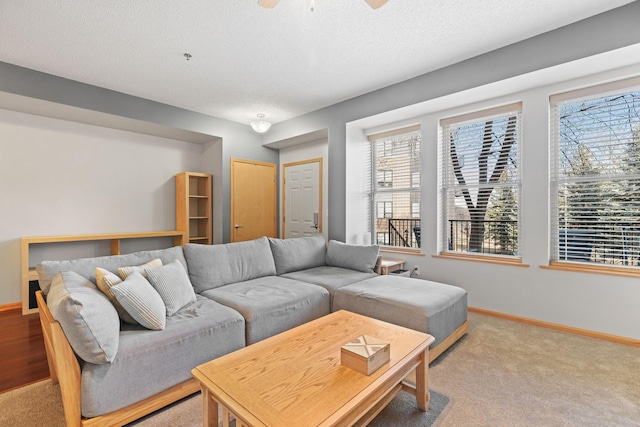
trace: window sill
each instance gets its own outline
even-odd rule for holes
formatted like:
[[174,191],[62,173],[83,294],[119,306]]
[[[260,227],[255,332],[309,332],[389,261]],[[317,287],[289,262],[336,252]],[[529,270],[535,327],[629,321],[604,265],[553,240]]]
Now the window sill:
[[618,267],[613,265],[601,265],[603,266],[596,265],[559,261],[551,261],[549,265],[541,265],[540,268],[553,270],[577,272],[595,274],[615,275],[617,276],[634,277],[636,278],[640,277],[640,269],[634,269],[622,267]]
[[410,255],[421,256],[425,256],[425,254],[420,251],[420,249],[399,248],[385,246],[381,246],[380,248],[380,252],[383,253],[390,253]]
[[433,255],[434,258],[449,259],[465,261],[481,262],[495,264],[512,266],[521,267],[529,267],[529,265],[522,263],[521,258],[510,258],[491,256],[470,255],[464,254],[450,253],[446,252],[438,255]]

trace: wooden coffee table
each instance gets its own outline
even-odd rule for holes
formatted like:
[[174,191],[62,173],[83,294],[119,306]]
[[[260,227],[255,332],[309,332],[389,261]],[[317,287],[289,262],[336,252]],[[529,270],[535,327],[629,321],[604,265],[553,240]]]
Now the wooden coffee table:
[[[205,426],[218,426],[218,404],[222,407],[223,423],[227,427],[231,416],[235,417],[237,426],[274,426],[282,427],[367,425],[402,389],[416,394],[417,406],[424,411],[428,410],[428,347],[435,339],[430,335],[345,311],[338,311],[196,367],[191,373],[201,384],[203,400],[203,421]],[[340,347],[354,338],[364,334],[390,342],[390,361],[368,377],[340,364]],[[403,378],[416,368],[416,385],[403,383]]]

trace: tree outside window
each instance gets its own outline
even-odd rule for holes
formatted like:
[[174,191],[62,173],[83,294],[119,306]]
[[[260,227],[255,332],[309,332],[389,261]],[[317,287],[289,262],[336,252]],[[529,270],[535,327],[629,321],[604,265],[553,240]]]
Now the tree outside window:
[[551,180],[552,198],[552,261],[610,264],[625,267],[638,267],[640,256],[640,88],[622,89],[604,94],[596,92],[605,87],[595,87],[590,89],[591,95],[571,100],[571,94],[562,94],[552,98],[552,118],[554,131],[552,135],[552,155],[553,164]]
[[444,173],[442,182],[443,236],[447,240],[441,243],[446,252],[500,255],[517,257],[519,244],[519,222],[520,158],[519,154],[521,105],[515,104],[443,121],[443,150],[442,165]]

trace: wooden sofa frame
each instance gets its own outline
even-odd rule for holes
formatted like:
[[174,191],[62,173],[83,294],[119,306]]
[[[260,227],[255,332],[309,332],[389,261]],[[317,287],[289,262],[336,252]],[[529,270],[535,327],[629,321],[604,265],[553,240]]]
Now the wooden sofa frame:
[[53,384],[59,384],[61,392],[66,424],[67,427],[94,426],[121,426],[140,418],[201,390],[196,380],[192,378],[149,398],[113,412],[93,418],[83,418],[81,414],[81,374],[80,365],[58,321],[54,320],[47,306],[41,291],[37,291],[36,296],[50,374]]

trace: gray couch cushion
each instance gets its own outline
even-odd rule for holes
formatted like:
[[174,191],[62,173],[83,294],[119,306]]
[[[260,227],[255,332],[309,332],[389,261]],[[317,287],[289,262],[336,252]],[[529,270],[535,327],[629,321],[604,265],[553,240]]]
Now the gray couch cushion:
[[390,275],[383,275],[340,288],[335,292],[333,304],[333,311],[343,309],[416,330],[428,333],[436,338],[431,347],[438,345],[467,319],[467,294],[464,289],[454,286],[423,280]]
[[52,278],[59,272],[64,271],[73,271],[96,283],[95,271],[98,266],[116,274],[119,267],[136,265],[140,265],[150,261],[156,258],[160,258],[163,264],[167,264],[177,259],[182,263],[185,268],[187,267],[186,261],[184,257],[182,247],[178,246],[166,249],[138,252],[129,254],[60,261],[44,261],[36,266],[39,278],[39,285],[45,295],[48,293]]
[[277,274],[269,243],[267,237],[262,237],[252,241],[213,245],[188,244],[183,247],[188,266],[188,272],[196,293],[201,293],[206,290],[229,284]]
[[322,286],[326,289],[333,295],[338,288],[377,276],[376,273],[367,273],[345,268],[329,266],[323,266],[285,274],[281,277],[285,277],[304,282],[311,283]]
[[330,300],[328,291],[321,287],[277,276],[268,276],[244,282],[236,283],[205,291],[201,294],[236,310],[244,316],[246,324],[246,339],[247,345],[251,344],[330,313]]
[[379,252],[379,246],[375,245],[370,246],[350,245],[340,242],[334,240],[330,240],[327,247],[326,258],[326,265],[347,268],[363,272],[371,273],[374,272]]
[[326,247],[324,236],[320,235],[315,236],[283,239],[268,238],[275,263],[277,275],[311,268],[325,265]]
[[241,348],[245,346],[244,334],[245,328],[243,317],[235,311],[203,297],[198,296],[196,301],[184,307],[171,317],[167,317],[166,328],[162,331],[150,331],[138,325],[124,325],[120,338],[120,348],[117,356],[111,365],[84,364],[82,371],[82,416],[93,417],[108,413],[149,397],[191,378],[191,369],[201,364]]
[[188,303],[195,301],[196,297],[194,290],[187,273],[181,263],[177,260],[162,267],[150,268],[145,268],[148,280],[161,297],[166,307],[166,315],[171,316]]
[[53,316],[60,324],[74,352],[82,359],[87,362],[99,364],[107,364],[112,362],[118,353],[120,321],[117,311],[107,297],[90,281],[74,272],[62,272],[54,276],[47,299],[47,305]]

